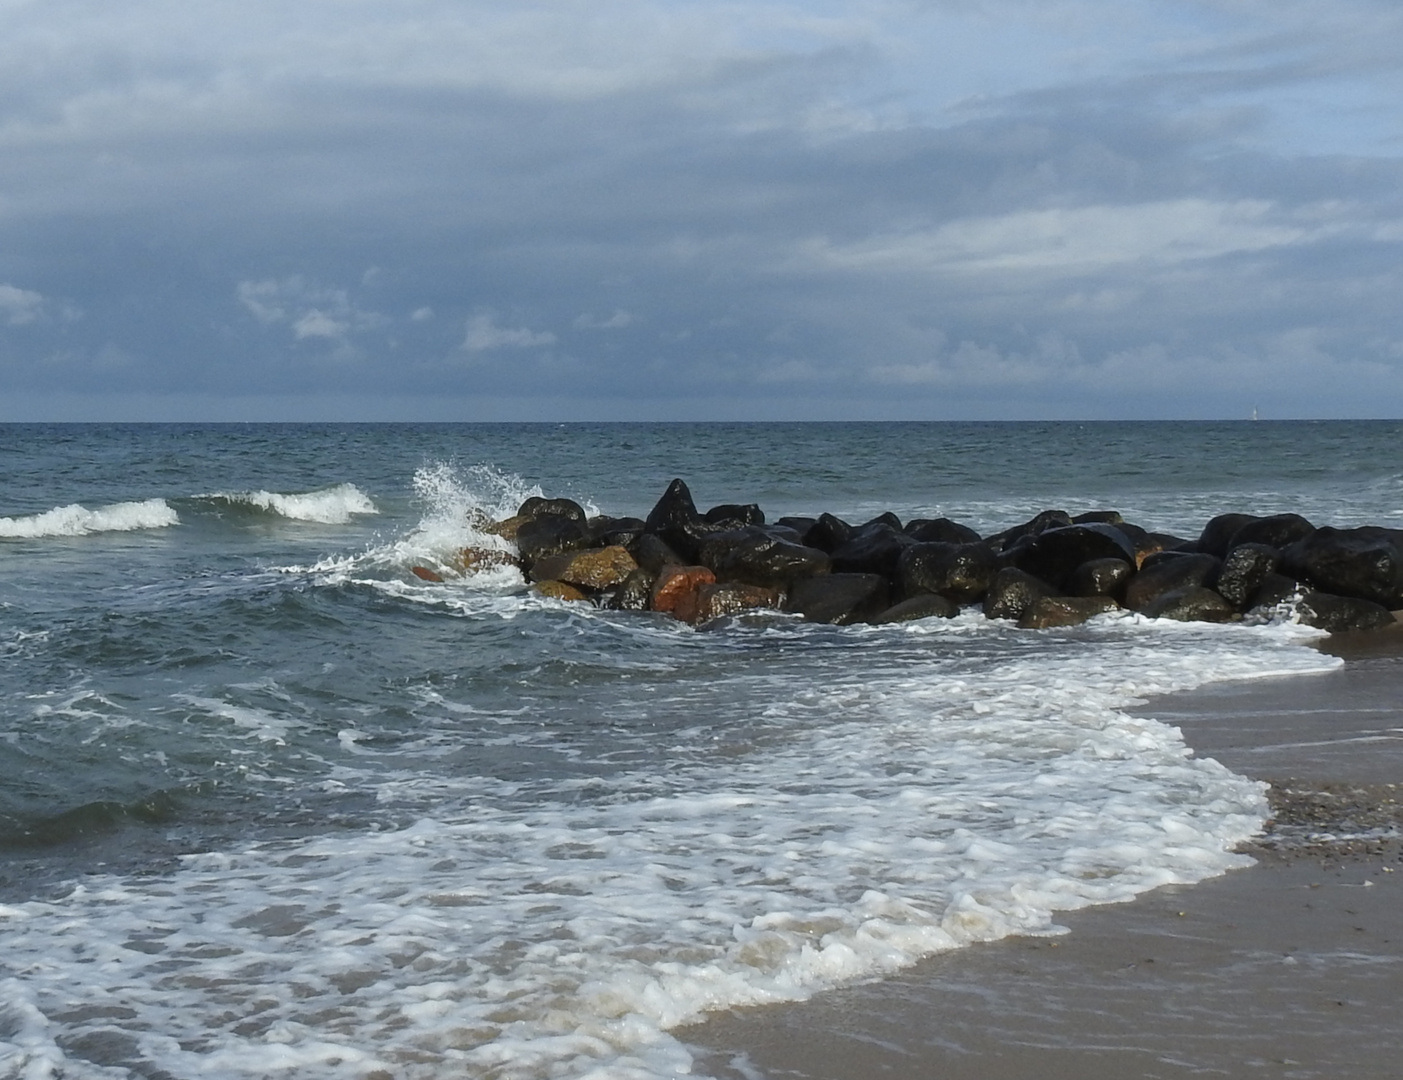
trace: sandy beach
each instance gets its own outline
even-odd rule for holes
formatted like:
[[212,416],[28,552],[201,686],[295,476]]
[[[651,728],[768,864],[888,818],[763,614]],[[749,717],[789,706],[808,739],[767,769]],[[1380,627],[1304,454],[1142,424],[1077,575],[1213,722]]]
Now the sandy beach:
[[1071,932],[1059,937],[1016,938],[939,956],[893,978],[825,994],[803,1004],[730,1012],[678,1034],[695,1050],[698,1071],[727,1080],[867,1080],[871,1078],[1099,1078],[1219,1076],[1395,1078],[1403,1074],[1403,1030],[1397,1006],[1403,983],[1403,632],[1335,636],[1319,646],[1345,659],[1344,667],[1329,674],[1223,684],[1150,702],[1141,712],[1180,727],[1194,751],[1272,785],[1273,821],[1249,849],[1258,864],[1194,886],[1161,888],[1131,903],[1067,914],[1058,921]]

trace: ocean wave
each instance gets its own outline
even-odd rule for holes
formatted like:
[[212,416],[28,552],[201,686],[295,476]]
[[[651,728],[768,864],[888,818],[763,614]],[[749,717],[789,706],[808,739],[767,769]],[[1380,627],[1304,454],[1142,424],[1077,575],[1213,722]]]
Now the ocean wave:
[[307,493],[281,493],[262,490],[232,493],[221,493],[209,497],[235,506],[249,508],[274,514],[293,520],[329,524],[347,524],[355,515],[371,515],[380,513],[372,500],[352,483],[341,484]]
[[162,498],[141,501],[122,502],[90,510],[78,504],[57,507],[43,513],[24,517],[0,518],[0,538],[74,537],[107,532],[121,532],[163,528],[179,524],[179,516]]

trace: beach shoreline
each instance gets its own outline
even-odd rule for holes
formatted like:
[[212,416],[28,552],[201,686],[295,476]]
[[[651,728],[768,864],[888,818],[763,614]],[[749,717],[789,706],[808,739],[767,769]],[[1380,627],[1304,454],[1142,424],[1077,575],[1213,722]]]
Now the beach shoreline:
[[1216,684],[1150,701],[1135,712],[1179,727],[1195,753],[1270,784],[1272,817],[1264,833],[1243,847],[1257,865],[1194,885],[1159,888],[1130,902],[1057,915],[1064,936],[1011,938],[931,958],[890,978],[826,993],[799,1004],[727,1012],[675,1033],[696,1055],[695,1072],[725,1080],[863,1080],[880,1077],[998,1080],[1031,1077],[1099,1078],[1221,1076],[1395,1078],[1403,1051],[1396,1006],[1403,984],[1403,632],[1399,630],[1324,638],[1318,647],[1345,660],[1335,672]]

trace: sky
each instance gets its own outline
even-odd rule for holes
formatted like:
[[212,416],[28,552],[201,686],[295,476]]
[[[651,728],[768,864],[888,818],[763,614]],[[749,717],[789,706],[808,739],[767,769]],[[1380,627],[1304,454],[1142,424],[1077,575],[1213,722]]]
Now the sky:
[[848,0],[207,0],[0,0],[0,421],[1081,419],[1403,417],[1403,4],[1388,0]]

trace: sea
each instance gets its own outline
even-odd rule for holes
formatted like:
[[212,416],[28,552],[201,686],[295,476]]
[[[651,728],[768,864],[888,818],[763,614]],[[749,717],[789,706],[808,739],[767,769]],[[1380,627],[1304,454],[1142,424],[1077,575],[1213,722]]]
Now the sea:
[[[455,576],[452,556],[531,495],[574,498],[592,513],[644,516],[674,477],[686,479],[699,505],[758,502],[771,520],[786,514],[954,518],[988,535],[1048,509],[1115,510],[1144,527],[1193,539],[1215,513],[1296,511],[1318,524],[1403,526],[1403,422],[0,425],[0,1077],[47,1078],[443,1078],[644,1080],[696,1074],[681,1029],[712,1011],[797,1000],[1010,935],[1059,935],[1058,914],[1220,875],[1250,862],[1234,848],[1264,825],[1264,787],[1191,750],[1144,702],[1205,683],[1321,673],[1339,664],[1287,607],[1227,626],[1179,623],[1120,613],[1065,630],[1025,631],[977,612],[883,627],[815,625],[767,612],[694,629],[657,614],[607,611],[537,596],[512,568]],[[443,570],[443,583],[416,578],[414,565]]]

